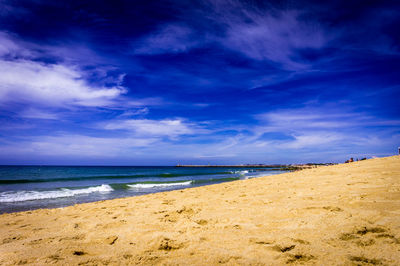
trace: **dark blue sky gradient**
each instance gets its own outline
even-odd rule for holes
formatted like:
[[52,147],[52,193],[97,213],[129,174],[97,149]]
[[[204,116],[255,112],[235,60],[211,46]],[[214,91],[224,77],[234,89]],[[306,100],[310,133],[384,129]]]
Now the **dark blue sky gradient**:
[[0,151],[0,164],[173,165],[177,163],[268,163],[341,162],[349,157],[387,156],[395,154],[400,143],[400,38],[400,6],[398,1],[247,1],[224,0],[218,1],[27,1],[0,0]]

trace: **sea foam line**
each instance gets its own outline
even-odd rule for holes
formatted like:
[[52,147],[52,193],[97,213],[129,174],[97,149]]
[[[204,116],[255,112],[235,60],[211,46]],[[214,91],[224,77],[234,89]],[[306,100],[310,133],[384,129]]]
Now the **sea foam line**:
[[94,192],[107,193],[113,191],[113,187],[104,184],[100,186],[91,187],[80,189],[68,189],[64,188],[59,190],[43,191],[26,191],[8,192],[4,192],[0,193],[0,203],[5,203],[16,202],[37,200],[46,199],[60,198],[67,197],[72,197],[76,195],[83,194],[96,193]]
[[235,174],[244,175],[249,173],[249,171],[247,170],[241,170],[237,171],[230,171],[231,174]]
[[128,187],[133,188],[147,188],[162,187],[179,186],[187,186],[191,184],[193,182],[191,181],[187,181],[185,182],[167,183],[142,183],[127,185]]

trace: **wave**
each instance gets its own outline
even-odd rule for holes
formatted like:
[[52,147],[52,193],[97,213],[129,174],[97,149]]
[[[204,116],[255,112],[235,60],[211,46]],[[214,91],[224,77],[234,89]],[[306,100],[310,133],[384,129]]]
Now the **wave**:
[[31,179],[27,178],[23,179],[0,179],[0,184],[9,184],[30,183],[34,183],[55,182],[78,181],[84,180],[105,179],[127,179],[138,178],[155,177],[168,178],[190,176],[212,175],[235,174],[238,172],[244,172],[242,171],[229,171],[227,172],[215,172],[189,173],[173,174],[169,173],[153,174],[147,174],[125,175],[109,175],[87,176],[76,177],[58,178],[51,178]]
[[249,173],[249,170],[242,170],[238,171],[232,171],[229,173],[234,174],[244,175]]
[[225,182],[238,180],[241,178],[237,177],[232,177],[228,178],[214,178],[206,179],[192,180],[186,181],[186,180],[171,182],[146,182],[131,184],[130,184],[125,185],[129,188],[141,189],[163,187],[167,187],[182,186],[197,185],[215,183]]
[[9,184],[28,183],[34,183],[55,182],[76,181],[86,180],[101,179],[119,179],[130,178],[134,178],[149,177],[145,175],[117,175],[115,176],[88,176],[78,177],[58,178],[53,178],[33,179],[6,179],[0,180],[0,184]]
[[141,183],[126,185],[130,188],[148,188],[163,187],[182,186],[187,186],[191,184],[193,182],[191,181],[186,181],[184,182],[178,182],[160,183]]
[[113,191],[113,189],[111,186],[103,184],[104,185],[98,186],[79,189],[69,189],[63,188],[58,190],[46,191],[26,191],[8,192],[4,192],[0,193],[0,203],[5,203],[16,202],[37,200],[46,199],[61,198],[68,197],[72,197],[76,195],[94,193],[98,192],[99,193],[107,193]]

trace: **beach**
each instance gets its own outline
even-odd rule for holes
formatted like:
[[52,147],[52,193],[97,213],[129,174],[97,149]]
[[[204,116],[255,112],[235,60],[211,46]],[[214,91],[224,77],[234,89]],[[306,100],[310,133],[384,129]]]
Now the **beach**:
[[30,264],[91,265],[163,264],[170,265],[212,265],[217,264],[258,265],[306,264],[329,265],[400,265],[400,155],[337,165],[327,166],[270,176],[138,196],[82,204],[56,209],[44,209],[0,215],[0,265]]

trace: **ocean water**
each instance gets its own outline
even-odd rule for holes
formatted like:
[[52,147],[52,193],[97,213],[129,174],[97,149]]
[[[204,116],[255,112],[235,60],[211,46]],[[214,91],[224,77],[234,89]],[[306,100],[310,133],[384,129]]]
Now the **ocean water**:
[[49,208],[62,207],[87,202],[140,195],[157,192],[187,188],[256,177],[276,174],[285,172],[279,168],[258,168],[212,167],[208,168],[188,167],[120,167],[70,166],[0,166],[0,213],[23,211],[41,208]]

